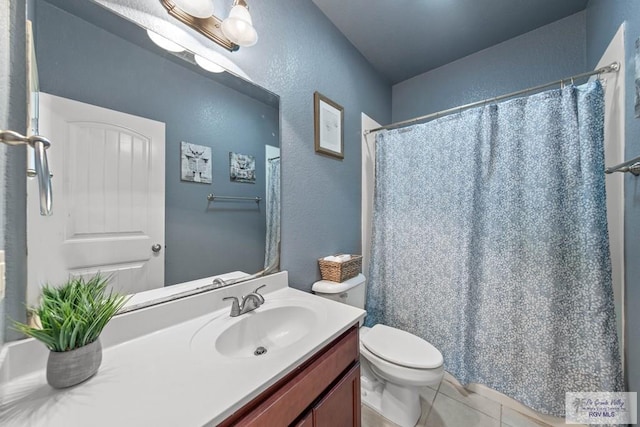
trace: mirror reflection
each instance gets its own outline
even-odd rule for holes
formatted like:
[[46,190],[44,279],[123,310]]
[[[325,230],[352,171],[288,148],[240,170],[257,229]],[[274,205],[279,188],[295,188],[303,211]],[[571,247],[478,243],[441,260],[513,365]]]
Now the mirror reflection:
[[54,216],[44,218],[38,214],[36,182],[28,181],[28,305],[36,304],[42,283],[60,283],[70,275],[89,275],[98,271],[112,275],[112,285],[120,292],[133,293],[228,273],[238,276],[277,271],[279,259],[279,211],[280,187],[279,112],[277,95],[228,73],[216,74],[199,67],[189,52],[171,53],[152,43],[145,30],[88,1],[45,0],[31,3],[28,17],[33,23],[38,92],[38,99],[32,107],[40,133],[49,135],[54,144],[49,152],[54,195]]

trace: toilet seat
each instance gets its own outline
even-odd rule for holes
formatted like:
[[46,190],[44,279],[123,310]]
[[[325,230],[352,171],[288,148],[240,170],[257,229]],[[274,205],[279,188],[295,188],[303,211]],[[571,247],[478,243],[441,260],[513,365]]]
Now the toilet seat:
[[425,369],[435,369],[441,367],[443,363],[443,358],[441,353],[432,345],[426,341],[410,333],[395,328],[380,324],[377,324],[361,336],[361,342],[365,349],[383,361],[396,365],[407,368],[420,370]]
[[376,373],[381,379],[406,386],[420,387],[439,383],[444,374],[444,367],[441,365],[440,367],[431,369],[418,369],[406,367],[389,362],[379,357],[372,353],[361,343],[360,350],[361,356],[369,362],[370,369]]

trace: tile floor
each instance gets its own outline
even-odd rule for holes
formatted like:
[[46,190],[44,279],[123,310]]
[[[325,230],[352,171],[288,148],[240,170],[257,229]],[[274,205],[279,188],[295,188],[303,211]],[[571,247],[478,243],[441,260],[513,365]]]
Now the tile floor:
[[[425,387],[421,392],[422,414],[416,426],[421,427],[547,427],[564,426],[565,424],[562,419],[549,420],[549,423],[538,420],[528,416],[500,403],[475,393],[460,389],[445,378],[440,385],[434,388]],[[362,427],[395,427],[397,426],[362,404]],[[532,411],[523,407],[522,412]]]

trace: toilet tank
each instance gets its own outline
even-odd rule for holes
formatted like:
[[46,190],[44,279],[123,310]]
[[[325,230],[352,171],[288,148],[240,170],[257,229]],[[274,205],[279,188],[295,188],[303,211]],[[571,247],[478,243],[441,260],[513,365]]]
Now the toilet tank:
[[340,283],[324,280],[315,282],[312,288],[313,293],[319,296],[350,305],[361,309],[365,309],[365,299],[366,279],[363,274],[358,274],[357,276]]

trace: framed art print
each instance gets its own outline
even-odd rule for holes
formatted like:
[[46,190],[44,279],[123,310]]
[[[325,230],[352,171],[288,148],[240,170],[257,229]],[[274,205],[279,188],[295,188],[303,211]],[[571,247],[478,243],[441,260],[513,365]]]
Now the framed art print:
[[344,108],[318,92],[314,92],[314,117],[315,151],[319,153],[342,159],[344,158],[343,128],[344,118]]
[[231,152],[229,153],[230,167],[230,179],[232,182],[251,183],[255,183],[256,179],[255,162],[255,157],[253,156]]
[[212,180],[211,151],[210,147],[193,144],[183,141],[181,144],[181,180],[186,181],[211,184]]

